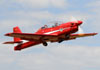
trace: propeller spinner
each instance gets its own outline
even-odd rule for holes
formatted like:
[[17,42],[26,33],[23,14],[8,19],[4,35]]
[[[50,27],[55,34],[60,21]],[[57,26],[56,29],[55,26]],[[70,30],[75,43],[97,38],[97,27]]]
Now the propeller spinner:
[[71,21],[77,23],[77,24],[79,27],[78,33],[84,33],[83,29],[79,26],[83,23],[81,20],[77,20],[76,18],[72,16],[70,20]]

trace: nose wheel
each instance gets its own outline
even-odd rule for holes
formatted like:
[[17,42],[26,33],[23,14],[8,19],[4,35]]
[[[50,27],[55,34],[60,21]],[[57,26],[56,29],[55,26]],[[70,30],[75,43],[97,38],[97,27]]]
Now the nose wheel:
[[48,46],[47,42],[43,42],[43,46]]

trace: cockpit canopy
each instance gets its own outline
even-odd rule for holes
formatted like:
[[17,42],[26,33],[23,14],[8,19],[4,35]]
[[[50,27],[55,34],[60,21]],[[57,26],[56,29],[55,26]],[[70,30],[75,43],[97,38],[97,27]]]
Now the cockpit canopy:
[[50,28],[52,28],[60,25],[64,22],[57,22],[59,21],[55,22],[48,23],[48,25],[43,25],[45,26],[41,27],[41,29]]

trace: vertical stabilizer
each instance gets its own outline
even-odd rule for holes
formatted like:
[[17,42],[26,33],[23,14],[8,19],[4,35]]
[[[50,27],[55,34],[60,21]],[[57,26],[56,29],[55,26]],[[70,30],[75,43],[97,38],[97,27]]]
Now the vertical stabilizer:
[[[19,27],[17,26],[13,28],[13,33],[22,33]],[[22,40],[19,38],[14,37],[14,42],[18,42]]]

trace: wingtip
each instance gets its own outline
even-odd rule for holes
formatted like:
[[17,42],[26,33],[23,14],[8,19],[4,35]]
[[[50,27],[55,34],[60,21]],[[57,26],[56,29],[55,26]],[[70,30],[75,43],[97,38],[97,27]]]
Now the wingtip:
[[92,34],[97,35],[99,33],[94,33]]
[[6,42],[1,43],[4,44],[6,44]]
[[97,35],[99,33],[88,33],[92,35]]
[[8,36],[12,33],[8,33],[3,36]]

